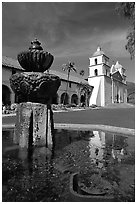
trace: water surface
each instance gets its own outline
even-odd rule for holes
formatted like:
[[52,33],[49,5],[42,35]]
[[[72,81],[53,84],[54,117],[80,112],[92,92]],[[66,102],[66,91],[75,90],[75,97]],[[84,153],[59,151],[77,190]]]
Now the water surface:
[[20,149],[18,145],[14,144],[13,135],[13,130],[4,130],[2,137],[2,148],[3,164],[2,166],[3,202],[34,202],[38,201],[53,202],[55,201],[62,202],[72,201],[69,192],[69,183],[70,175],[75,172],[83,173],[92,171],[94,168],[104,172],[106,179],[116,185],[116,195],[117,201],[134,201],[135,197],[134,195],[135,183],[135,142],[133,136],[127,136],[99,131],[87,131],[65,130],[55,130],[55,147],[51,150],[44,147],[38,147],[29,152],[29,158],[28,155],[28,151]]

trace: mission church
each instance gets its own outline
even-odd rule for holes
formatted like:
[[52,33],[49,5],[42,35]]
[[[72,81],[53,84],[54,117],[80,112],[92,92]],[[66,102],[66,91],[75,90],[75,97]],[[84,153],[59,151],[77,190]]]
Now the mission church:
[[117,61],[115,65],[109,66],[109,57],[102,51],[100,47],[98,47],[95,53],[89,58],[90,62],[89,67],[89,74],[88,81],[89,85],[94,86],[91,96],[89,100],[89,105],[95,104],[99,106],[105,106],[109,104],[116,103],[126,103],[127,101],[127,88],[126,81],[125,68]]
[[[85,103],[85,105],[90,106],[94,104],[98,106],[105,106],[114,103],[127,103],[127,88],[126,81],[125,68],[117,61],[115,65],[109,66],[109,57],[102,51],[100,47],[98,47],[96,52],[89,58],[89,73],[88,80],[85,80],[79,76],[75,77],[75,76],[70,75],[69,80],[69,84],[67,94],[66,94],[67,74],[57,71],[51,69],[49,72],[50,74],[54,74],[60,77],[61,81],[61,85],[59,88],[57,95],[53,97],[52,104],[63,104],[64,95],[66,95],[65,102],[65,104],[69,104],[74,103],[79,106],[81,103]],[[24,70],[19,64],[17,60],[12,59],[8,57],[3,56],[2,61],[2,101],[4,105],[14,103],[18,103],[17,98],[13,92],[10,86],[9,79],[12,74],[23,72]],[[82,86],[90,84],[90,93],[84,93],[84,92],[80,94],[80,89]]]

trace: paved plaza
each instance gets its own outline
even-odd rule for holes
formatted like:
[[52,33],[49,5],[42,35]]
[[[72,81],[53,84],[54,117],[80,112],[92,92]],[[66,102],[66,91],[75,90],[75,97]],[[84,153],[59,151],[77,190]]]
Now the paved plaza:
[[[67,124],[63,127],[68,127],[73,126],[74,123],[76,128],[76,124],[79,124],[79,128],[86,127],[81,124],[86,125],[87,123],[87,127],[105,127],[105,129],[112,127],[116,130],[116,127],[123,128],[131,129],[134,130],[135,128],[135,106],[126,104],[128,105],[118,106],[111,106],[103,108],[93,109],[84,109],[80,111],[76,111],[58,112],[54,112],[54,117],[55,127],[61,127],[61,124]],[[15,115],[6,115],[8,116],[3,117],[2,121],[3,127],[10,126],[15,124]]]

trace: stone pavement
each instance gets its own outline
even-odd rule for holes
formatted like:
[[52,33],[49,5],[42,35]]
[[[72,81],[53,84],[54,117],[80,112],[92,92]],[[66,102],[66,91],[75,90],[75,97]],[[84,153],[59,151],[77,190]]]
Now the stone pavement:
[[104,108],[132,108],[136,106],[134,104],[126,103],[113,103],[115,104],[106,105],[105,107],[101,107]]
[[[54,119],[55,124],[55,128],[69,129],[73,129],[88,130],[95,129],[107,131],[120,133],[128,135],[135,135],[135,131],[134,124],[135,124],[134,120],[135,106],[131,104],[114,104],[104,107],[93,108],[79,109],[80,110],[75,109],[66,111],[67,110],[61,111],[53,111],[55,112]],[[3,124],[2,123],[2,128],[13,128],[15,124],[15,114],[8,114],[2,116],[2,120]]]

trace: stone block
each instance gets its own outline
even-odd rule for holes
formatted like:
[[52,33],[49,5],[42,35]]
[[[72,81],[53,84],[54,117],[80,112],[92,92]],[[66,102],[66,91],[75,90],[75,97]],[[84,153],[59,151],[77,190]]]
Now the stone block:
[[51,109],[51,105],[47,105],[38,103],[27,102],[25,103],[20,103],[18,106],[17,111],[15,128],[14,135],[14,143],[18,143],[21,148],[27,147],[26,148],[34,146],[44,146],[50,148],[52,148],[53,144],[53,136],[54,132],[53,121],[53,114]]

